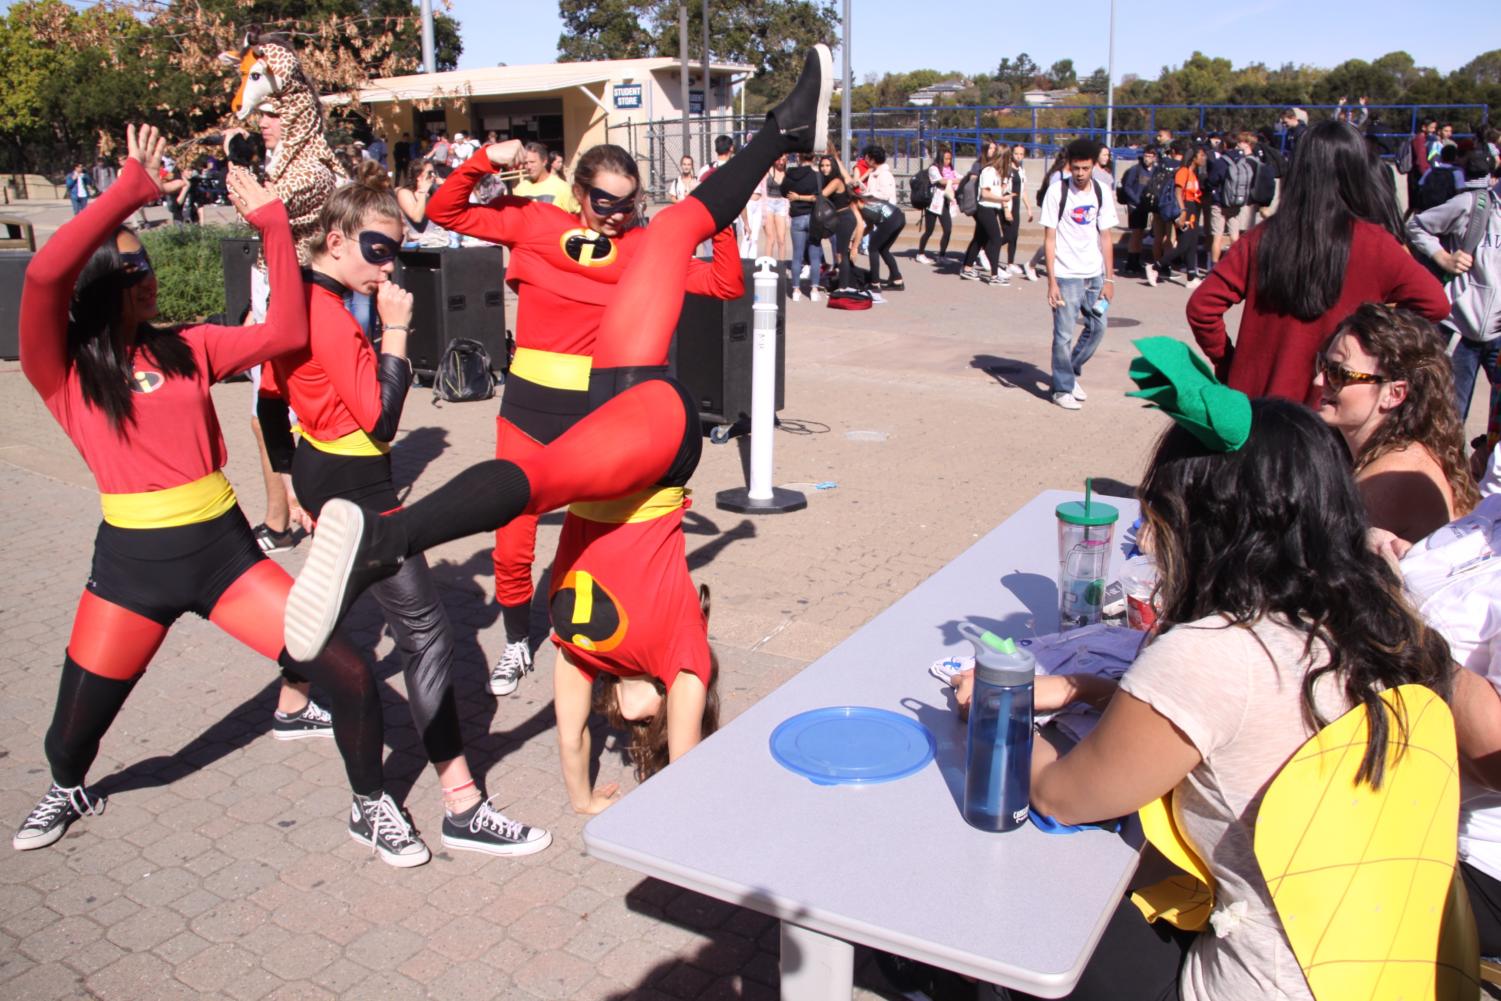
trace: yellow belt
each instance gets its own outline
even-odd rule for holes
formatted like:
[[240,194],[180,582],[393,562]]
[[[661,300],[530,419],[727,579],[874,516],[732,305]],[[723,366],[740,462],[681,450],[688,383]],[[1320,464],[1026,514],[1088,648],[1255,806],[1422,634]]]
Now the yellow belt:
[[390,443],[378,441],[362,429],[358,429],[332,441],[321,441],[302,431],[302,438],[313,447],[325,453],[342,456],[375,456],[388,454],[391,449]]
[[104,520],[112,526],[129,529],[155,529],[195,524],[212,520],[233,509],[237,502],[232,486],[221,471],[216,471],[197,480],[171,488],[129,494],[100,494],[100,500]]
[[511,362],[510,373],[529,382],[551,388],[563,390],[584,391],[588,389],[592,360],[590,356],[559,353],[527,348],[517,348]]
[[616,500],[596,502],[582,502],[571,504],[568,509],[570,514],[593,522],[618,524],[647,522],[666,516],[682,508],[690,491],[681,487],[651,488]]

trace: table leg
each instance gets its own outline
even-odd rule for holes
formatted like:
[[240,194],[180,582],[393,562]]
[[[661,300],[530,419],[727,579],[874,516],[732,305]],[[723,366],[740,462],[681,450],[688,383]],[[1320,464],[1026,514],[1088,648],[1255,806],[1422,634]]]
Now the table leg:
[[780,976],[782,1001],[844,1001],[853,995],[853,944],[782,920],[780,927]]

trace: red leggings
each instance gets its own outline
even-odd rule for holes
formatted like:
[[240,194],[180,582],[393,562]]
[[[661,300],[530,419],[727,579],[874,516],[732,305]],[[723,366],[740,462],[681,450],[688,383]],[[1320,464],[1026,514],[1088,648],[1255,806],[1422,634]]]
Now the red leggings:
[[[526,513],[540,514],[573,502],[616,499],[660,482],[677,456],[690,427],[682,396],[673,385],[661,379],[638,383],[602,405],[534,456],[513,460],[525,471],[532,490]],[[686,293],[687,263],[697,245],[714,235],[715,223],[708,209],[692,196],[659,212],[652,220],[638,255],[629,265],[603,315],[593,357],[593,369],[665,366]]]
[[[493,558],[496,600],[503,606],[529,605],[533,595],[532,569],[535,559],[535,546],[538,518],[536,514],[527,513],[518,516],[496,531]],[[505,418],[497,415],[496,458],[521,463],[533,462],[545,447]]]

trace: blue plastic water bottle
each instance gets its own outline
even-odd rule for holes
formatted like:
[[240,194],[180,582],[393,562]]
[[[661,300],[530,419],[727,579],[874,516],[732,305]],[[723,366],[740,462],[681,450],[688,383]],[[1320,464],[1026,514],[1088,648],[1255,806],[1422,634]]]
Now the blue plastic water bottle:
[[1033,682],[1037,665],[1032,655],[1009,638],[1002,639],[989,632],[967,624],[959,630],[974,646],[976,657],[973,695],[969,715],[964,810],[966,822],[980,830],[1002,832],[1016,829],[1026,821],[1029,809],[1031,744],[1033,732]]

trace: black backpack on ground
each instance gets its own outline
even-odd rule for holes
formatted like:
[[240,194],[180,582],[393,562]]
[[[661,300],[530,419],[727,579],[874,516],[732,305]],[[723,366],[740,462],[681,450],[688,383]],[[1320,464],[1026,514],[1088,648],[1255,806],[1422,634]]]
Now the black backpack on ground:
[[933,199],[933,187],[926,168],[921,168],[909,179],[910,203],[913,208],[922,209],[928,208]]
[[486,400],[495,395],[495,382],[488,353],[479,342],[465,338],[457,338],[449,342],[434,373],[433,388],[433,401],[462,402]]

